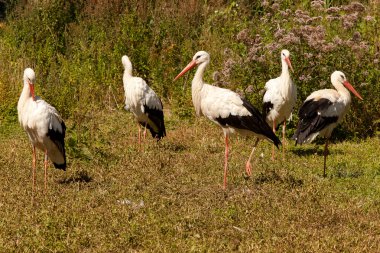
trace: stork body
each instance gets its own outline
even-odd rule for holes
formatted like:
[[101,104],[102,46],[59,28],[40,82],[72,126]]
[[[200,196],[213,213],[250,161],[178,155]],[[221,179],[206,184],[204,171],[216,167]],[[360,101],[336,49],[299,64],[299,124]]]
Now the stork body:
[[33,70],[27,67],[24,72],[24,86],[17,105],[19,121],[22,127],[27,133],[33,147],[33,162],[32,166],[33,182],[33,191],[35,186],[36,154],[36,147],[45,153],[45,160],[44,164],[45,174],[45,191],[47,187],[47,175],[48,157],[53,163],[56,169],[66,170],[66,160],[64,140],[66,127],[64,122],[55,108],[39,97],[35,96],[34,91],[35,74]]
[[255,149],[260,139],[266,139],[278,146],[281,142],[275,135],[264,119],[260,112],[247,101],[231,90],[221,88],[204,83],[203,76],[205,70],[210,61],[210,57],[208,53],[204,51],[199,51],[194,56],[192,61],[176,76],[175,80],[197,65],[198,67],[192,82],[192,100],[197,116],[203,115],[220,126],[223,130],[225,138],[225,155],[224,178],[224,188],[226,188],[227,179],[228,157],[228,139],[230,135],[236,132],[245,135],[252,135],[257,137],[253,148],[246,165],[246,171],[249,176],[251,173],[251,167],[250,162]]
[[326,138],[324,154],[324,171],[323,175],[326,176],[326,160],[328,153],[328,142],[333,130],[343,119],[349,108],[351,101],[350,92],[344,87],[346,87],[357,97],[362,100],[360,95],[346,79],[345,75],[340,71],[335,71],[331,76],[331,81],[335,89],[325,89],[316,91],[307,97],[300,109],[298,114],[299,118],[299,121],[295,135],[296,144],[310,143],[319,135]]
[[166,132],[164,123],[163,106],[161,100],[142,78],[132,76],[132,64],[127,56],[122,56],[122,63],[125,68],[123,78],[123,82],[125,94],[125,108],[131,111],[134,115],[138,123],[139,133],[139,145],[141,141],[141,125],[145,128],[144,133],[144,138],[146,134],[146,127],[150,130],[152,137],[158,140],[166,136]]
[[[265,86],[266,91],[263,98],[263,112],[267,122],[272,128],[274,133],[278,124],[283,124],[282,132],[283,152],[283,157],[284,159],[285,141],[286,120],[290,118],[293,109],[296,103],[297,96],[297,92],[296,87],[293,82],[290,76],[289,69],[290,67],[293,71],[290,59],[290,54],[288,50],[282,50],[281,55],[282,71],[280,76],[274,79],[268,81]],[[272,151],[272,160],[274,160],[274,145]]]

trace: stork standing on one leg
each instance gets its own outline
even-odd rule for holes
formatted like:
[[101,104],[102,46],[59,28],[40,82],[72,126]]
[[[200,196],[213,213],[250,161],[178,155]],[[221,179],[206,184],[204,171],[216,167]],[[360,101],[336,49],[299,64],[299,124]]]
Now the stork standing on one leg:
[[199,51],[194,56],[191,62],[177,75],[176,80],[194,67],[199,66],[192,81],[192,99],[195,110],[198,116],[204,115],[209,119],[220,126],[223,130],[225,138],[225,155],[224,178],[224,189],[226,188],[227,180],[228,156],[228,136],[236,132],[243,134],[256,136],[257,138],[251,153],[246,164],[246,173],[251,176],[251,166],[250,162],[255,149],[260,139],[266,139],[277,146],[282,143],[273,132],[270,127],[265,121],[261,113],[247,101],[231,90],[221,88],[204,83],[203,76],[205,70],[210,61],[210,57],[208,53],[204,51]]
[[166,136],[166,132],[164,122],[163,106],[161,100],[142,78],[132,76],[132,64],[129,58],[125,54],[122,58],[122,63],[124,67],[123,83],[125,92],[125,108],[131,111],[135,116],[138,123],[138,127],[139,131],[138,136],[139,146],[141,142],[141,124],[144,128],[144,139],[146,135],[146,127],[150,130],[152,137],[158,140]]
[[[290,118],[293,109],[296,103],[297,93],[296,86],[294,85],[289,72],[289,68],[293,71],[290,59],[290,55],[289,51],[285,49],[281,51],[281,55],[282,71],[280,76],[274,79],[268,81],[265,86],[266,91],[263,98],[263,113],[265,117],[268,124],[272,126],[273,132],[276,132],[276,128],[278,124],[283,124],[282,130],[283,156],[283,160],[285,156],[285,138],[286,120]],[[272,160],[274,160],[274,145],[272,148]]]
[[66,170],[66,160],[64,139],[66,127],[61,117],[55,108],[37,96],[35,96],[34,88],[35,80],[35,72],[30,68],[25,69],[23,78],[24,86],[17,105],[19,121],[22,127],[27,133],[32,144],[33,148],[32,177],[34,192],[36,177],[36,147],[45,153],[44,165],[45,173],[44,189],[47,190],[47,178],[48,156],[58,170],[59,169]]
[[342,120],[349,108],[351,101],[350,92],[345,88],[347,88],[362,101],[362,97],[360,95],[346,79],[345,75],[340,71],[334,71],[331,76],[331,82],[335,89],[325,89],[316,91],[307,97],[300,109],[298,114],[299,118],[298,126],[294,137],[296,140],[296,144],[310,143],[319,135],[326,138],[326,141],[324,151],[324,170],[323,175],[326,176],[326,160],[328,153],[328,143],[333,130]]

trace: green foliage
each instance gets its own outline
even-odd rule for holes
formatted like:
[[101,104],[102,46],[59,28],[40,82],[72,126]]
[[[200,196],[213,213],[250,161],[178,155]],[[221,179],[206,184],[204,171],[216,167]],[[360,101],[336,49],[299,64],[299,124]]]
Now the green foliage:
[[379,10],[373,2],[362,4],[349,1],[281,1],[271,4],[266,1],[234,1],[227,3],[223,1],[187,1],[179,3],[172,1],[99,1],[95,4],[90,1],[69,1],[57,0],[25,3],[10,2],[7,20],[0,28],[1,73],[0,78],[0,118],[16,119],[15,107],[21,89],[23,68],[34,67],[37,77],[37,93],[57,107],[64,117],[75,122],[96,110],[101,112],[105,108],[122,108],[123,97],[121,56],[125,54],[131,58],[135,75],[142,76],[163,99],[165,107],[184,118],[193,116],[190,88],[191,73],[184,79],[173,83],[174,77],[190,60],[196,51],[203,50],[210,52],[212,61],[204,79],[210,83],[232,89],[249,98],[252,103],[261,109],[262,90],[266,81],[280,74],[280,49],[285,48],[290,50],[295,72],[292,76],[298,86],[299,98],[296,111],[308,94],[318,89],[331,87],[329,77],[334,69],[342,70],[365,99],[362,103],[355,99],[342,127],[343,136],[356,135],[360,137],[373,135],[378,130],[380,116],[379,55],[379,38],[376,34],[379,28]]

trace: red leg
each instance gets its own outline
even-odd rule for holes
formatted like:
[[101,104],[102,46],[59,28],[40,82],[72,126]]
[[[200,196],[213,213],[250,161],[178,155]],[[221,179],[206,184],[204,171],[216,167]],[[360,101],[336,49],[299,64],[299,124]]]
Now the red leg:
[[328,148],[328,144],[329,140],[327,139],[325,144],[324,153],[324,169],[323,176],[326,177],[326,163],[328,152],[329,154]]
[[249,158],[246,163],[246,172],[248,176],[251,176],[251,159],[254,152],[258,144],[259,140],[259,138],[257,138],[253,148],[249,157]]
[[[273,143],[272,148],[272,161],[274,161],[275,147]],[[275,134],[276,132],[276,122],[274,119],[273,124],[273,128],[272,129]]]
[[48,159],[47,150],[45,150],[44,165],[44,188],[46,194],[47,188],[47,175]]
[[141,128],[139,122],[138,124],[138,142],[140,148],[141,146]]
[[283,133],[282,144],[282,151],[283,161],[285,161],[285,142],[286,126],[286,119],[283,124],[282,135]]
[[225,138],[225,157],[224,174],[224,186],[223,188],[225,191],[227,183],[227,178],[228,162],[228,136],[226,133]]
[[33,150],[32,167],[32,188],[33,192],[35,191],[36,177],[36,149],[34,145],[33,146]]
[[146,138],[146,133],[147,127],[146,129],[147,123],[145,123],[144,130],[144,134],[143,132],[144,137],[144,141]]

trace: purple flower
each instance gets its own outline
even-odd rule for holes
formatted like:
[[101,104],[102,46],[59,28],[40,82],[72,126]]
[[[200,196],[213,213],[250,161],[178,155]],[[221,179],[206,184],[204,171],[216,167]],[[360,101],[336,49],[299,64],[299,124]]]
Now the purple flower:
[[252,61],[256,59],[257,55],[258,51],[259,52],[261,44],[257,45],[259,44],[256,44],[254,45],[250,48],[249,48],[247,60],[250,61]]
[[277,11],[279,8],[280,7],[278,3],[273,3],[271,7],[272,10]]
[[352,40],[357,42],[361,40],[361,34],[357,31],[356,30],[353,34]]
[[285,18],[289,16],[289,13],[286,11],[280,11],[281,16],[285,17]]
[[351,14],[350,14],[343,17],[343,19],[353,23],[357,22],[358,18],[358,13],[356,12]]
[[293,44],[299,44],[300,42],[300,38],[295,35],[296,34],[289,32],[291,33],[285,34],[285,36],[279,40],[279,43],[282,44],[286,45]]
[[267,45],[266,46],[265,48],[269,51],[273,52],[278,50],[280,46],[278,43],[271,43]]
[[343,20],[343,28],[346,30],[348,30],[354,26],[354,23],[349,21],[350,20]]
[[295,17],[296,22],[297,22],[301,24],[307,24],[311,18],[309,15],[309,13],[298,9],[298,10],[295,11],[295,15],[296,19]]
[[323,9],[324,7],[324,1],[322,0],[313,0],[315,1],[311,1],[311,6],[313,10],[319,11]]
[[278,30],[274,33],[274,37],[277,38],[281,37],[284,33],[285,31],[285,29],[282,29],[281,28],[277,29]]
[[373,17],[369,15],[368,15],[363,19],[368,22],[373,22],[374,21],[374,17]]
[[257,43],[261,43],[262,39],[262,37],[258,34],[257,33],[254,39],[254,41],[257,45]]
[[245,90],[245,92],[249,94],[254,92],[254,90],[253,85],[249,85]]
[[321,88],[326,87],[327,82],[324,80],[323,80],[319,82],[319,84]]
[[313,54],[311,53],[304,53],[305,58],[309,59],[313,57]]
[[[226,55],[231,55],[232,54],[232,50],[229,48],[225,48],[223,53]],[[230,58],[228,61],[232,61]]]
[[219,72],[217,71],[215,71],[212,75],[213,80],[216,82],[220,80],[221,78],[219,77],[221,77]]
[[261,4],[263,7],[268,7],[269,6],[269,2],[267,0],[263,0]]
[[329,8],[325,11],[329,14],[335,14],[340,12],[340,8],[338,7],[331,7]]
[[265,58],[264,55],[262,55],[258,57],[257,60],[259,63],[264,63],[265,62]]
[[353,2],[352,4],[351,2],[351,7],[353,11],[360,12],[364,11],[365,9],[364,5],[358,2]]
[[342,9],[347,12],[361,12],[365,10],[364,4],[363,6],[362,4],[357,2],[354,2],[350,4],[345,6],[342,6]]
[[238,87],[235,91],[240,97],[244,98],[245,96],[244,97],[244,92],[239,88]]
[[342,45],[343,41],[340,37],[336,36],[333,38],[333,42],[338,45]]
[[340,16],[338,15],[327,15],[327,17],[326,17],[329,22],[334,21],[340,20]]
[[322,46],[321,50],[324,52],[331,52],[336,47],[335,44],[334,44],[330,42],[331,43],[328,43]]

